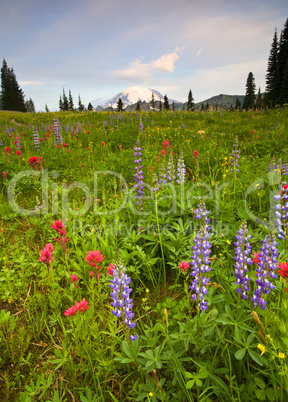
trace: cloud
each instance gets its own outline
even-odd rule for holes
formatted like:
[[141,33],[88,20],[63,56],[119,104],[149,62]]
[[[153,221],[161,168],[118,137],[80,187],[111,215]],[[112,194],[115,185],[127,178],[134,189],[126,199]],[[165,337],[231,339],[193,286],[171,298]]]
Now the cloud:
[[196,54],[196,57],[198,57],[202,51],[202,49],[199,49]]
[[30,85],[28,86],[33,85],[43,85],[43,83],[39,81],[23,81],[19,83],[21,85],[26,86]]
[[112,76],[116,78],[125,79],[138,80],[136,81],[144,82],[151,79],[154,74],[161,73],[163,74],[173,72],[175,68],[175,63],[179,58],[178,53],[185,48],[177,48],[173,52],[164,54],[158,58],[154,60],[147,63],[143,63],[140,59],[136,59],[126,68],[112,71]]

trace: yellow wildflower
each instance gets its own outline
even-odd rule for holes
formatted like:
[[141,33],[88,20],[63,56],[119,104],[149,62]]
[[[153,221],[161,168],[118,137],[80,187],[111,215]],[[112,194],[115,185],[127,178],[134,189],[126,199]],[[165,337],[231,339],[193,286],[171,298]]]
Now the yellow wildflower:
[[148,395],[151,397],[153,397],[153,393],[151,392],[150,391]]
[[278,357],[283,359],[284,357],[285,359],[285,354],[280,352],[278,355]]
[[266,351],[264,346],[263,345],[259,343],[258,345],[258,349],[259,348],[261,352],[261,357],[265,352]]

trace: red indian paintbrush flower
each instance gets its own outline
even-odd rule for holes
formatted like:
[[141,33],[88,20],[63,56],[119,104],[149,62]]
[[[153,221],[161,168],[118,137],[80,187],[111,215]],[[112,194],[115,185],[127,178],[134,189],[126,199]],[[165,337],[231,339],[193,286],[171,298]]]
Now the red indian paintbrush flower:
[[94,267],[101,262],[105,257],[101,255],[99,250],[95,250],[97,251],[90,251],[86,256],[86,260],[89,264],[90,266]]

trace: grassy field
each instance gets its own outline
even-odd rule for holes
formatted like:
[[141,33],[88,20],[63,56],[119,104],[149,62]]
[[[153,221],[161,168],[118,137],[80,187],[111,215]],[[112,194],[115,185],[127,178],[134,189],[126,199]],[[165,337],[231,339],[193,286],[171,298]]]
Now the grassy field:
[[0,399],[4,401],[231,401],[287,401],[288,397],[288,252],[287,248],[288,214],[288,109],[248,112],[164,112],[118,113],[71,112],[26,114],[7,112],[0,113],[0,385]]

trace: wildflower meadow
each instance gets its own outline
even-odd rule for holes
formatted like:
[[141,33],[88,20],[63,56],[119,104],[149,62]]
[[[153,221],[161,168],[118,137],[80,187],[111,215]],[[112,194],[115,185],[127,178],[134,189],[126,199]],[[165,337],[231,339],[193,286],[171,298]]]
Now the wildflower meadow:
[[288,398],[288,108],[261,111],[141,112],[116,112],[0,113],[0,399],[4,401],[82,401],[284,401]]

